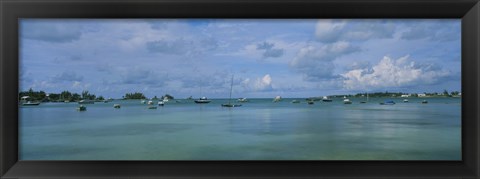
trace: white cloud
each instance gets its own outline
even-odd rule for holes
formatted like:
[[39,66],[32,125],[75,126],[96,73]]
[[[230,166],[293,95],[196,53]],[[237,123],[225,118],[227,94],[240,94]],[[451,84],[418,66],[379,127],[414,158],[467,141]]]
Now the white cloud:
[[260,78],[256,78],[255,80],[250,80],[250,78],[247,78],[242,81],[241,84],[246,91],[268,91],[273,90],[272,81],[270,74],[267,74]]
[[303,74],[306,80],[313,81],[332,78],[335,66],[334,67],[333,61],[337,58],[344,55],[359,51],[359,48],[351,45],[350,43],[341,41],[331,44],[320,46],[322,47],[317,47],[310,45],[300,49],[297,55],[290,63],[290,67],[294,69],[297,72]]
[[432,70],[429,66],[421,65],[416,65],[415,62],[409,60],[409,56],[408,55],[395,60],[387,56],[386,56],[377,64],[371,68],[355,69],[340,75],[345,79],[343,80],[344,88],[351,90],[362,90],[383,88],[407,87],[411,86],[429,84],[433,84],[437,82],[441,79],[446,77],[451,73],[445,70]]

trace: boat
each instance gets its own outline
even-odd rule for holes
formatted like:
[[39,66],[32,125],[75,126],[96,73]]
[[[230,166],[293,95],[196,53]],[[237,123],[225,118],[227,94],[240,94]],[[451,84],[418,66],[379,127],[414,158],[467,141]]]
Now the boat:
[[141,100],[141,104],[146,104],[146,101],[145,100]]
[[206,97],[202,97],[198,100],[194,100],[195,103],[210,103],[211,101],[212,100],[208,100]]
[[247,98],[238,98],[237,101],[240,102],[248,102]]
[[410,101],[408,99],[404,99],[403,102],[406,103]]
[[77,103],[80,104],[94,104],[94,101],[92,100],[81,100]]
[[221,104],[222,107],[239,107],[243,105],[239,104],[232,104],[231,102],[231,98],[233,87],[233,76],[232,74],[231,84],[231,88],[230,93],[229,100],[228,104]]
[[86,106],[83,105],[79,105],[81,106],[77,107],[77,111],[86,111]]
[[24,103],[21,104],[24,106],[36,106],[40,104],[40,102],[36,102],[28,101]]
[[165,96],[163,99],[164,104],[165,103],[169,101],[169,98]]
[[300,103],[300,101],[298,100],[292,100],[291,103]]
[[164,102],[163,101],[159,101],[158,104],[158,106],[164,106]]
[[397,104],[393,101],[389,100],[390,101],[386,101],[382,103],[379,104],[383,105],[392,105]]
[[306,102],[310,105],[314,104],[314,101],[312,100],[310,100]]
[[117,109],[118,109],[122,106],[119,104],[114,104],[113,107]]
[[152,99],[151,101],[150,99],[147,104],[150,105],[154,104],[153,103]]
[[429,103],[428,102],[427,100],[424,100],[420,103],[425,104]]
[[332,102],[333,100],[329,98],[327,97],[329,96],[323,96],[322,101],[325,102]]
[[35,106],[40,104],[40,102],[34,102],[27,99],[31,98],[28,96],[25,96],[21,97],[21,99],[20,104],[24,106]]
[[273,102],[278,102],[282,100],[281,96],[276,96],[273,100]]
[[157,109],[157,106],[148,106],[147,109]]
[[350,100],[346,98],[346,99],[343,100],[344,104],[352,104],[352,100],[351,102]]

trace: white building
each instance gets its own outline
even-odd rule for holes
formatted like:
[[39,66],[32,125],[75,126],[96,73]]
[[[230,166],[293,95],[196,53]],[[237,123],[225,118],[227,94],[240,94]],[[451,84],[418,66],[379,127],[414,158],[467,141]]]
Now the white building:
[[410,97],[410,94],[405,94],[401,95],[402,98],[406,98]]

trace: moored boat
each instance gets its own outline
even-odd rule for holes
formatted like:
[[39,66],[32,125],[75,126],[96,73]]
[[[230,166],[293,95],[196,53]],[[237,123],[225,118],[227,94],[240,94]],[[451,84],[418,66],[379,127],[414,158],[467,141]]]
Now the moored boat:
[[21,104],[24,106],[36,106],[40,104],[40,102],[36,102],[28,101],[24,103]]
[[386,101],[379,104],[381,105],[392,105],[396,104],[394,101],[390,100],[388,101]]
[[196,103],[209,103],[212,101],[210,100],[209,100],[205,97],[201,97],[200,99],[196,100],[193,101]]
[[352,101],[348,100],[350,99],[345,98],[343,101],[344,104],[352,104]]
[[329,98],[327,97],[329,96],[323,96],[322,101],[325,102],[332,102],[333,100]]
[[81,100],[77,103],[80,104],[94,104],[94,101],[92,100]]
[[273,102],[278,102],[282,100],[281,96],[276,96],[273,100]]
[[121,107],[121,105],[119,104],[114,104],[113,107],[117,109]]
[[300,103],[300,101],[298,100],[292,100],[291,103]]
[[408,99],[404,99],[403,102],[406,103],[410,101]]
[[233,76],[232,74],[231,84],[231,88],[229,98],[229,102],[226,104],[221,104],[222,107],[239,107],[243,105],[239,104],[232,104],[231,102],[231,98],[233,87]]
[[248,102],[247,98],[238,98],[237,101],[240,102]]
[[79,105],[81,106],[77,107],[77,111],[86,111],[86,106],[83,105]]
[[429,103],[428,102],[427,100],[424,100],[420,103],[425,104]]

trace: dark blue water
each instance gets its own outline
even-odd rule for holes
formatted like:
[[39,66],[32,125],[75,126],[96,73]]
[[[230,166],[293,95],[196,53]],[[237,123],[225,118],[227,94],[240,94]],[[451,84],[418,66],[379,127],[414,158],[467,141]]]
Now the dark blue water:
[[[403,103],[401,98],[393,98],[398,103],[394,105],[378,105],[386,99],[371,98],[367,104],[360,104],[361,99],[351,98],[353,104],[345,105],[339,97],[330,103],[318,101],[309,106],[304,99],[298,99],[302,102],[294,105],[289,98],[273,104],[272,99],[253,99],[237,108],[223,108],[219,105],[228,100],[214,100],[208,104],[197,104],[189,100],[172,101],[157,109],[147,109],[147,105],[141,104],[140,100],[128,101],[117,100],[109,103],[99,103],[87,105],[87,111],[81,112],[76,111],[77,103],[43,103],[37,107],[20,107],[20,160],[27,160],[461,160],[461,98],[411,98],[409,103]],[[114,102],[122,105],[121,109],[112,108]],[[423,99],[428,99],[429,104],[420,104]]]

